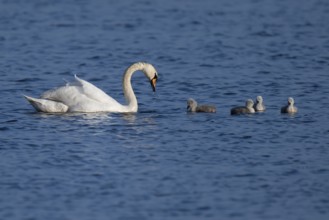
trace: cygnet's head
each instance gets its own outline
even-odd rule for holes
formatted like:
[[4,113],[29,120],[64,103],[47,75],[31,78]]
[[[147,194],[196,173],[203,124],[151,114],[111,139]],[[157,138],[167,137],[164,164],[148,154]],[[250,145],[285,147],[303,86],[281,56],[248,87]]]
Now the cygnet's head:
[[187,100],[187,111],[192,112],[196,111],[197,105],[197,103],[194,99],[190,98]]
[[289,105],[293,105],[294,103],[294,99],[291,97],[288,98],[288,103]]
[[246,107],[249,108],[253,108],[254,103],[252,99],[248,99],[246,102]]
[[263,101],[263,100],[262,96],[257,96],[256,99],[257,103],[262,103]]

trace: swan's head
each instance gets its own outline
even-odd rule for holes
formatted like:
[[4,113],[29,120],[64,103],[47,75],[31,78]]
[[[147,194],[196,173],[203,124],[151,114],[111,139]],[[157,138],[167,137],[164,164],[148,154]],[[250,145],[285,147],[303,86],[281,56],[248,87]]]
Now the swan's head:
[[291,97],[288,98],[288,103],[289,105],[293,105],[294,103],[294,99]]
[[262,96],[257,96],[256,99],[257,103],[262,103],[263,101],[263,100]]
[[253,108],[254,103],[252,99],[248,99],[246,102],[246,107],[249,108]]
[[197,103],[194,99],[190,98],[187,100],[187,111],[192,112],[196,111]]
[[158,79],[158,74],[156,70],[153,66],[154,65],[152,65],[148,63],[144,63],[144,66],[142,70],[143,72],[150,81],[151,87],[152,85],[153,92],[155,92],[157,79]]

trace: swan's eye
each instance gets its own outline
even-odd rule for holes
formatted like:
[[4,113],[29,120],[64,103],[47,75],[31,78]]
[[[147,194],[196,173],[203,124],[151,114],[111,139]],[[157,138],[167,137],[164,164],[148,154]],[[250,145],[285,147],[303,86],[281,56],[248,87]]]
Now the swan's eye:
[[156,71],[154,74],[154,78],[152,79],[157,79],[158,77]]

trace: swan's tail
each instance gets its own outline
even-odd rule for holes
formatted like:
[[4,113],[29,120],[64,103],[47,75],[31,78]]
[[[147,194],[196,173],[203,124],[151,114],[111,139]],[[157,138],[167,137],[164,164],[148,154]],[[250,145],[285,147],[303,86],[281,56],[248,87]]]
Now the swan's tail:
[[68,106],[60,102],[53,101],[45,99],[39,99],[31,97],[24,95],[24,96],[36,110],[40,112],[53,113],[63,113],[68,111]]

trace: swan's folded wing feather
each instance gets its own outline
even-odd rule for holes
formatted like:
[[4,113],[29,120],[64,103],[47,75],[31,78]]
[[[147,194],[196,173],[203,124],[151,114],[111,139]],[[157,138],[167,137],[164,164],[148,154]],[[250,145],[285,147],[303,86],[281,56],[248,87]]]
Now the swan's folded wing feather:
[[68,86],[64,86],[48,90],[49,91],[44,92],[41,96],[42,99],[47,99],[49,100],[61,102],[66,104],[67,105],[71,105],[75,103],[80,101],[83,94],[81,88],[78,86],[74,86],[66,85]]
[[52,89],[45,92],[41,95],[41,98],[54,101],[63,103],[69,107],[69,111],[74,112],[86,112],[109,111],[116,111],[114,110],[122,108],[122,105],[99,89],[97,87],[86,81],[79,79],[80,80],[73,83],[68,84],[68,85]]
[[112,102],[117,103],[117,101],[108,95],[103,91],[97,87],[90,83],[82,79],[81,79],[75,75],[76,83],[80,85],[81,89],[81,92],[89,98],[102,103],[107,103]]
[[55,89],[49,90],[42,94],[41,98],[48,100],[60,102],[68,106],[68,112],[99,112],[114,111],[112,112],[119,111],[124,111],[123,106],[116,102],[117,101],[104,103],[90,98],[84,94],[83,94],[81,86],[65,86]]
[[53,113],[60,113],[67,112],[69,107],[64,104],[63,103],[45,99],[39,99],[27,96],[24,95],[24,96],[31,104],[36,110],[40,112]]

